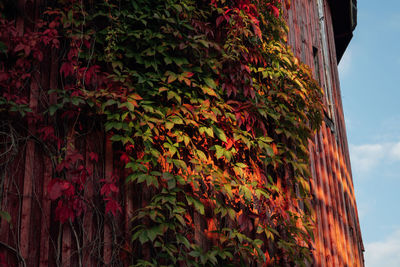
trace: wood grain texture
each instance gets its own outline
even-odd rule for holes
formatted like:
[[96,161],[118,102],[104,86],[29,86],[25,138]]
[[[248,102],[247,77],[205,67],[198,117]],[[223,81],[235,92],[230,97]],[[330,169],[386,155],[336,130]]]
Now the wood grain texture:
[[[4,253],[10,266],[76,266],[104,266],[108,264],[113,267],[117,240],[129,239],[130,220],[135,210],[146,202],[149,194],[142,191],[148,187],[131,185],[121,192],[121,201],[123,205],[123,214],[113,222],[109,217],[102,219],[97,216],[101,200],[95,198],[94,191],[99,191],[101,178],[109,181],[114,170],[118,165],[111,141],[104,134],[95,131],[84,136],[77,148],[84,157],[84,166],[92,172],[87,179],[84,194],[86,198],[94,198],[79,222],[61,226],[54,219],[54,210],[57,203],[51,201],[47,193],[47,185],[54,176],[53,170],[54,162],[37,142],[30,140],[20,144],[19,149],[7,167],[0,166],[0,209],[11,214],[12,229],[5,220],[1,220],[0,241],[15,250],[0,245],[0,253]],[[311,186],[315,211],[315,239],[312,245],[313,261],[312,266],[341,267],[364,266],[362,241],[353,184],[337,66],[334,35],[329,5],[323,0],[323,17],[319,17],[317,0],[292,0],[290,9],[284,10],[283,15],[289,27],[288,42],[296,56],[313,69],[315,78],[320,77],[319,81],[321,86],[330,99],[325,98],[326,112],[326,121],[320,130],[309,143],[312,178],[310,182]],[[35,77],[47,91],[58,87],[58,71],[57,51],[53,50],[49,52],[51,60],[44,63]],[[211,218],[205,221],[199,216],[195,216],[195,223],[198,227],[194,233],[195,240],[204,247],[213,245],[205,243],[205,229],[214,229],[216,222]],[[38,110],[43,99],[38,94],[38,84],[33,81],[29,93],[29,104],[32,110]],[[37,15],[40,1],[32,1],[18,0],[18,6],[24,11],[20,14]],[[32,28],[31,19],[19,16],[15,23],[20,35],[28,28]],[[96,164],[90,159],[89,152],[95,152],[101,156]],[[55,104],[58,96],[54,93],[48,97],[48,103]],[[28,131],[34,132],[36,125],[27,125]],[[124,170],[119,170],[120,177],[124,177]],[[321,36],[321,29],[325,31],[325,38]],[[328,106],[330,100],[332,105],[331,112]],[[31,10],[26,10],[28,1]],[[286,179],[290,179],[290,174],[286,173]],[[150,250],[144,246],[143,251]]]

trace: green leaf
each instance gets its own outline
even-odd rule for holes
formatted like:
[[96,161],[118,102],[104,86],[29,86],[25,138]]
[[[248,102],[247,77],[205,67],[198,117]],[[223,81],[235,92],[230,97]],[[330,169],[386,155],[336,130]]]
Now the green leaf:
[[165,124],[165,128],[168,130],[170,130],[174,127],[174,123],[172,122],[166,122]]
[[214,125],[212,127],[215,134],[221,141],[226,142],[227,142],[227,139],[225,134],[224,131]]
[[169,180],[174,179],[174,175],[168,172],[164,172],[162,175],[162,178],[168,181]]
[[204,210],[204,205],[198,200],[191,196],[186,195],[186,199],[189,205],[193,205],[196,210],[202,215],[204,215],[205,209]]
[[182,119],[180,117],[176,116],[172,116],[168,118],[175,124],[182,124],[184,123]]
[[153,185],[157,188],[159,187],[159,183],[158,182],[157,177],[150,175],[151,176],[147,176],[146,182],[147,186]]
[[130,174],[126,179],[126,183],[128,183],[136,181],[137,177],[138,179],[138,174]]
[[148,232],[144,230],[143,229],[139,235],[139,240],[141,244],[142,244],[146,243],[149,239],[147,233]]
[[176,186],[176,180],[174,179],[170,179],[172,180],[168,180],[167,185],[168,185],[168,189],[174,189]]
[[4,43],[0,41],[0,52],[2,53],[6,53],[8,49],[7,45]]
[[186,163],[182,160],[177,159],[173,159],[173,163],[177,168],[185,170],[187,169],[187,167]]
[[[206,84],[207,85],[213,89],[216,89],[216,84],[214,80],[210,78],[203,78],[203,80]],[[215,95],[215,92],[214,93]]]
[[49,108],[49,112],[50,116],[53,116],[59,108],[59,105],[51,105]]
[[230,208],[228,208],[228,214],[230,219],[233,220],[235,219],[236,213],[234,209]]
[[270,145],[266,145],[265,148],[268,156],[273,157],[274,157],[274,153],[273,149]]
[[252,199],[252,194],[249,188],[245,185],[241,185],[239,188],[239,193],[241,193],[247,201],[251,201]]
[[168,78],[167,83],[171,83],[175,81],[177,79],[177,75],[174,73],[168,71],[166,74],[167,76],[168,74]]
[[207,95],[218,97],[218,96],[212,88],[206,86],[202,86],[201,88],[204,94],[209,94]]
[[188,250],[190,247],[190,243],[187,238],[179,234],[177,234],[176,237],[178,242],[182,244],[184,244],[184,245]]
[[78,106],[80,104],[86,103],[85,102],[82,98],[78,97],[72,97],[71,99],[71,103],[76,106]]
[[186,183],[185,179],[181,176],[179,175],[177,175],[176,178],[177,182],[182,185],[185,185]]
[[246,164],[239,162],[235,164],[237,165],[235,166],[237,166],[241,168],[247,168],[248,166]]
[[11,221],[11,217],[9,213],[5,211],[1,211],[0,209],[0,218],[6,220],[9,224]]
[[197,155],[201,160],[206,161],[207,161],[207,158],[203,151],[199,150],[195,150]]
[[225,149],[218,145],[215,146],[216,150],[216,155],[217,159],[221,158],[223,156]]
[[183,138],[183,140],[185,144],[185,146],[189,146],[188,145],[190,141],[190,137],[186,135],[184,135]]
[[116,142],[120,141],[124,138],[120,135],[114,134],[110,139],[111,141]]
[[152,243],[153,241],[154,243],[155,238],[163,233],[161,225],[157,225],[157,226],[150,228],[152,229],[147,230],[147,235]]

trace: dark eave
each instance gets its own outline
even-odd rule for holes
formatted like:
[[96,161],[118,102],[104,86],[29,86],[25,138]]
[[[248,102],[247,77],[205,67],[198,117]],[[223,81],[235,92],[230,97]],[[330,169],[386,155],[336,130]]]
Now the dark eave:
[[333,25],[335,41],[337,60],[338,64],[342,57],[349,43],[353,36],[353,32],[357,24],[357,0],[328,0],[331,9]]

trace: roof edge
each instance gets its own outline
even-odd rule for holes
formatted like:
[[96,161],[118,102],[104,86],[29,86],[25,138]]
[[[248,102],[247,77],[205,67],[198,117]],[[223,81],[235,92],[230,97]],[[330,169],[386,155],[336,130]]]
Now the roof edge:
[[335,42],[336,50],[337,63],[339,63],[345,51],[353,36],[353,32],[356,27],[357,23],[357,0],[328,0],[329,5],[331,10],[333,26]]

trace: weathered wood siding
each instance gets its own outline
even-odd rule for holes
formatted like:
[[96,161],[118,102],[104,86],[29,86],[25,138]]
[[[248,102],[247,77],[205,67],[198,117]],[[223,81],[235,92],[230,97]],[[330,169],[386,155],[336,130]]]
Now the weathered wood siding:
[[310,143],[312,178],[311,185],[314,201],[316,224],[314,250],[313,254],[315,266],[364,266],[363,251],[364,251],[359,224],[350,163],[338,73],[334,37],[330,7],[327,1],[321,0],[296,0],[291,2],[291,7],[284,12],[289,28],[288,42],[296,56],[312,68],[316,79],[320,82],[325,94],[324,102],[325,106],[325,121],[321,129]]
[[[129,228],[129,220],[139,201],[145,201],[146,193],[132,187],[121,193],[124,213],[116,218],[110,216],[101,217],[95,208],[97,199],[93,199],[93,203],[88,203],[88,211],[73,223],[61,225],[54,221],[54,209],[57,203],[52,203],[47,194],[47,186],[53,175],[52,159],[48,155],[45,147],[41,147],[33,138],[28,140],[11,140],[20,144],[18,150],[13,151],[8,158],[0,158],[0,209],[9,212],[12,218],[11,224],[1,220],[0,237],[0,253],[6,254],[6,260],[12,266],[103,266],[107,265],[120,266],[119,257],[124,257],[124,240]],[[312,178],[311,185],[314,199],[316,227],[313,248],[314,266],[363,266],[363,250],[351,172],[341,98],[337,67],[334,38],[329,5],[323,0],[292,0],[291,7],[284,12],[289,26],[288,42],[292,47],[295,54],[304,62],[313,68],[316,77],[320,82],[326,93],[326,120],[321,129],[310,142]],[[75,145],[85,156],[85,166],[93,172],[86,184],[85,194],[89,197],[99,190],[99,180],[110,176],[117,159],[109,139],[100,132],[92,132],[74,141]],[[51,55],[36,74],[37,81],[49,88],[57,88],[57,56],[55,51],[48,51]],[[18,5],[25,14],[17,18],[16,25],[22,35],[25,27],[33,28],[32,22],[39,10],[42,1],[18,0]],[[38,84],[33,82],[30,89],[30,107],[34,110],[40,110],[42,103],[55,103],[55,96],[39,95]],[[1,142],[9,142],[13,136],[5,134],[11,129],[4,123],[0,123]],[[93,151],[105,156],[94,166],[86,152]],[[318,13],[318,1],[323,4],[323,17]],[[34,124],[26,126],[30,132],[35,133],[36,129]],[[136,196],[136,201],[129,201],[132,195]],[[325,33],[325,38],[321,34],[321,28]]]

